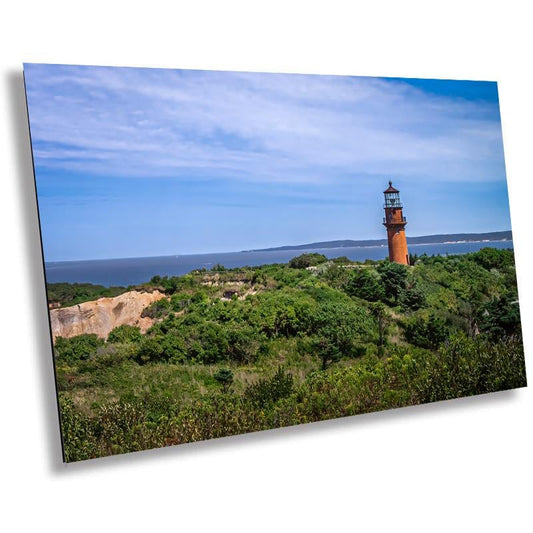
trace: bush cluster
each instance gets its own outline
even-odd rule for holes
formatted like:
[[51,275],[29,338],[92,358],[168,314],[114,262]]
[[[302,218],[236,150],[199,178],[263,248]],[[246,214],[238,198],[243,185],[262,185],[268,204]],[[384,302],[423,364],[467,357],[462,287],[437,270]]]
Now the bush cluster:
[[495,345],[483,336],[472,340],[460,334],[452,337],[438,352],[409,348],[393,350],[394,354],[386,357],[366,356],[351,367],[309,374],[300,386],[295,387],[292,376],[280,367],[272,378],[264,378],[247,388],[242,395],[222,393],[205,395],[202,399],[183,407],[168,401],[155,407],[145,400],[112,403],[99,407],[94,416],[86,417],[64,393],[60,395],[61,416],[66,458],[70,461],[219,437],[411,405],[526,386],[522,344],[519,338],[511,337]]
[[327,261],[327,257],[325,255],[316,253],[305,253],[296,257],[295,257],[289,261],[288,266],[291,268],[296,268],[300,269],[318,265]]
[[[195,271],[180,277],[154,277],[149,284],[167,292],[167,298],[149,306],[142,315],[154,318],[154,324],[145,334],[132,325],[115,328],[105,340],[92,335],[55,339],[55,352],[66,459],[75,460],[284,426],[522,386],[526,385],[514,262],[511,251],[483,250],[463,256],[439,257],[419,256],[412,268],[383,261],[357,264],[346,259],[328,261],[319,254],[304,254],[288,265],[268,265],[238,269],[215,268],[211,271]],[[222,298],[229,288],[238,289],[240,298]],[[319,263],[320,269],[306,269]]]

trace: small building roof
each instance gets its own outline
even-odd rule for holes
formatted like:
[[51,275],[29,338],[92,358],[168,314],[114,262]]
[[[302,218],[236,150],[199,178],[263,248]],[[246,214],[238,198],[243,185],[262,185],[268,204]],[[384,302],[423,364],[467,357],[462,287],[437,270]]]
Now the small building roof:
[[386,193],[399,193],[399,190],[398,190],[392,186],[392,182],[390,180],[389,182],[389,187],[383,192]]

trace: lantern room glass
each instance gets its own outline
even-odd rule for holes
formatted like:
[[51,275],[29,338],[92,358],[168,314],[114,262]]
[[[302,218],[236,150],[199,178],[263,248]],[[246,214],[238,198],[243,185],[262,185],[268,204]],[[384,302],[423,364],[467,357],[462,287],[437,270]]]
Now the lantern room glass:
[[385,198],[385,208],[401,208],[402,206],[401,204],[399,192],[389,192],[391,193],[386,193],[384,194]]

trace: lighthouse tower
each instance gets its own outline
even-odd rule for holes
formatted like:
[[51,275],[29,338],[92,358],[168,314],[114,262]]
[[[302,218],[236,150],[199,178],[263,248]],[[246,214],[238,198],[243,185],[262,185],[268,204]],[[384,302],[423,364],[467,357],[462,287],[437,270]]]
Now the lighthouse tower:
[[389,261],[407,265],[409,264],[409,258],[405,232],[405,227],[407,223],[406,219],[403,215],[403,209],[400,198],[399,191],[392,186],[392,182],[389,180],[389,187],[384,191],[385,203],[384,205],[385,215],[383,223],[387,230],[389,254]]

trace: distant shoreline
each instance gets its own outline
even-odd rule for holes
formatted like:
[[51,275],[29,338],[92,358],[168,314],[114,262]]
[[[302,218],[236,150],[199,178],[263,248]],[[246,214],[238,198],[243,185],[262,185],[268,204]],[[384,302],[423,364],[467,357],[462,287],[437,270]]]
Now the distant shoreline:
[[[363,245],[328,246],[317,247],[291,248],[284,247],[265,249],[244,250],[240,252],[227,252],[230,253],[246,253],[263,252],[286,251],[302,251],[332,249],[330,250],[359,248],[363,249],[368,248],[378,248],[387,246],[387,242],[381,244]],[[483,243],[512,242],[512,239],[475,240],[442,241],[424,242],[422,243],[410,242],[408,237],[407,240],[409,245],[416,246],[426,246],[446,244]]]
[[[312,243],[300,245],[287,245],[276,247],[225,252],[207,252],[196,254],[187,253],[147,256],[118,257],[110,258],[45,261],[46,266],[57,266],[72,263],[98,263],[112,261],[127,261],[132,260],[176,258],[233,254],[263,252],[292,251],[306,251],[320,249],[377,248],[387,246],[387,239],[370,239],[368,240],[338,240]],[[513,240],[511,231],[475,234],[448,234],[411,237],[407,237],[408,245],[430,245],[451,244],[504,242]]]
[[[411,245],[426,245],[449,244],[493,242],[499,242],[512,241],[512,231],[503,231],[501,232],[475,233],[451,234],[443,234],[413,237],[407,237],[407,243]],[[299,250],[326,249],[357,248],[366,248],[383,246],[387,246],[387,239],[376,239],[372,240],[340,240],[319,242],[297,245],[287,245],[276,247],[246,250],[242,250],[243,253],[250,252],[286,251]]]

